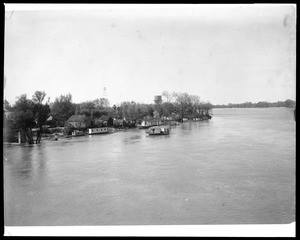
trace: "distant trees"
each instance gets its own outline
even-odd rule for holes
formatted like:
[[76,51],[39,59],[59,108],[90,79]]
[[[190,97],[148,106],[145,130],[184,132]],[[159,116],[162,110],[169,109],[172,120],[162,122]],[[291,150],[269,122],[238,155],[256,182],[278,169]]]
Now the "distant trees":
[[290,99],[285,100],[287,101],[280,101],[271,103],[271,102],[262,101],[255,103],[250,102],[238,103],[229,103],[226,105],[212,105],[213,108],[259,108],[278,107],[282,107],[293,108],[296,106],[296,102]]
[[[180,117],[183,122],[183,118],[189,118],[200,117],[206,114],[207,115],[209,110],[213,106],[209,103],[207,103],[200,101],[200,97],[197,95],[191,95],[185,92],[183,93],[178,92],[180,93],[172,92],[174,93],[169,93],[165,90],[162,95],[164,100],[163,104],[162,105],[163,110],[162,112],[166,115],[164,116],[169,116],[173,113],[178,112],[176,113],[180,113]],[[174,100],[173,102],[171,101]]]
[[60,97],[55,99],[55,102],[51,104],[51,115],[60,121],[65,121],[76,112],[78,114],[90,117],[95,120],[100,118],[103,116],[107,116],[118,119],[127,119],[134,120],[141,119],[147,116],[152,117],[154,116],[154,112],[157,111],[160,117],[168,117],[180,112],[181,118],[199,115],[204,111],[207,111],[212,106],[200,101],[200,97],[196,95],[190,95],[187,93],[180,93],[163,91],[162,96],[163,98],[163,102],[158,104],[149,104],[137,103],[134,101],[124,101],[117,105],[116,104],[109,108],[109,103],[107,99],[101,98],[90,101],[86,101],[78,104],[72,104],[72,96],[69,94],[65,96],[61,95]]

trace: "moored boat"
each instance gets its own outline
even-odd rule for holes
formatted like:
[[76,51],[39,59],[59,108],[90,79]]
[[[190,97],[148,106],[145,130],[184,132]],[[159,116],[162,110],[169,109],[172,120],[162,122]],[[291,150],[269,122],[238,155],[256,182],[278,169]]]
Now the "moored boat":
[[72,132],[72,136],[82,136],[86,134],[82,131],[80,130],[75,130]]
[[148,128],[149,129],[145,132],[148,133],[150,135],[169,135],[170,131],[171,130],[169,126],[155,126]]
[[152,126],[154,126],[149,122],[147,122],[143,121],[142,123],[137,125],[139,129],[147,129]]
[[88,134],[90,135],[97,134],[101,134],[108,133],[109,131],[108,127],[103,127],[99,128],[89,128],[88,130]]
[[151,118],[153,119],[146,119],[141,122],[142,123],[137,125],[139,129],[146,129],[150,127],[162,125],[164,123],[159,119],[155,119]]
[[150,127],[152,126],[148,126],[144,125],[146,126],[140,125],[138,125],[138,128],[141,129],[148,129]]

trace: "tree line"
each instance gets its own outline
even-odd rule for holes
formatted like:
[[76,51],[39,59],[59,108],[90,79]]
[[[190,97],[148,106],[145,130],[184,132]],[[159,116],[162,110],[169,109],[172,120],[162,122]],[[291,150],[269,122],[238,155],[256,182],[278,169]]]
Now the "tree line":
[[211,107],[216,108],[259,108],[278,107],[282,107],[291,108],[295,108],[296,104],[296,102],[290,99],[285,100],[287,101],[283,101],[271,102],[262,101],[255,103],[250,102],[238,103],[229,103],[226,105],[214,105]]
[[[146,117],[155,117],[155,111],[161,117],[165,117],[176,116],[179,121],[185,118],[200,117],[207,114],[212,105],[208,102],[200,101],[200,97],[196,95],[191,95],[187,93],[180,93],[163,91],[162,96],[162,101],[157,103],[152,103],[146,104],[133,101],[124,101],[119,104],[115,104],[111,107],[107,98],[101,98],[93,100],[76,103],[72,102],[72,95],[69,93],[55,98],[54,102],[50,102],[50,98],[46,99],[46,95],[45,91],[35,91],[32,97],[28,98],[26,94],[20,95],[12,106],[4,99],[4,124],[5,129],[4,133],[5,141],[10,141],[9,136],[14,135],[8,133],[20,131],[30,144],[39,143],[43,132],[43,126],[47,123],[47,119],[51,116],[54,120],[54,126],[65,126],[68,119],[73,115],[84,115],[91,118],[92,120],[96,120],[104,116],[109,116],[118,119],[122,119],[137,120]],[[36,139],[33,139],[33,128],[37,129]]]

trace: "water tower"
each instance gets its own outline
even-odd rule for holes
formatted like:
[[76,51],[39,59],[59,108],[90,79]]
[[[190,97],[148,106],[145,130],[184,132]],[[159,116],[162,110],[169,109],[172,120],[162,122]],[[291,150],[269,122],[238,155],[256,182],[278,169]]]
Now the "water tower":
[[109,107],[109,104],[107,90],[105,86],[103,89],[102,96],[102,100],[103,100],[105,101],[101,101],[103,102],[99,104],[103,104],[104,107]]
[[158,95],[154,96],[154,102],[155,104],[154,109],[155,109],[154,113],[156,113],[154,117],[156,118],[162,115],[162,109],[161,105],[162,101],[162,97],[161,95]]
[[102,98],[107,99],[107,91],[105,86],[103,89]]
[[154,103],[157,104],[161,104],[162,102],[162,96],[161,95],[158,95],[154,96]]

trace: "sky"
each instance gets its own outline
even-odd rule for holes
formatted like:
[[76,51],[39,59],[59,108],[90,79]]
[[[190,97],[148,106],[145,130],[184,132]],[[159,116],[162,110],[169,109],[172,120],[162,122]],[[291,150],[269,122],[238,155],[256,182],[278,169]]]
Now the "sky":
[[71,93],[75,103],[97,99],[106,95],[111,105],[127,101],[133,101],[143,103],[153,103],[154,95],[160,95],[165,90],[169,92],[185,92],[199,96],[202,101],[219,104],[266,101],[275,102],[289,99],[296,100],[296,48],[295,5],[275,4],[256,4],[213,5],[192,4],[140,5],[120,4],[76,5],[5,4],[4,98],[13,105],[18,95],[25,94],[30,98],[36,90],[45,91],[51,102],[58,96]]

